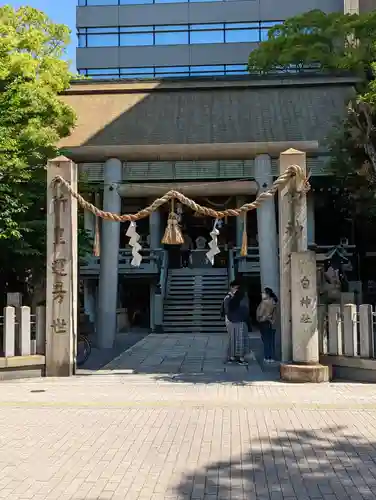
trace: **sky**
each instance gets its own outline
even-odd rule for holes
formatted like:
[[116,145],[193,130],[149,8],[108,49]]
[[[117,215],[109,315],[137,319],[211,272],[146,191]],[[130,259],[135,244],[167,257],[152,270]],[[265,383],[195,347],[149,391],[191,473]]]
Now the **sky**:
[[71,44],[68,51],[67,58],[72,61],[71,70],[76,71],[75,60],[76,34],[75,29],[75,21],[77,0],[5,0],[5,4],[10,5],[16,8],[27,5],[36,8],[45,12],[54,22],[67,25],[72,30],[71,39]]

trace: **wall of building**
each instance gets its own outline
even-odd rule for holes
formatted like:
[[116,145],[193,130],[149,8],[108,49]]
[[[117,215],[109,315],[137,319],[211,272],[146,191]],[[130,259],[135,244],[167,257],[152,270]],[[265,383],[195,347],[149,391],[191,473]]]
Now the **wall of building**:
[[[93,28],[117,26],[145,26],[154,25],[173,26],[185,24],[276,22],[313,9],[320,9],[326,12],[343,11],[343,0],[283,0],[231,0],[226,2],[222,1],[149,4],[145,5],[97,6],[78,7],[77,12],[77,28]],[[257,44],[253,42],[174,45],[154,45],[127,47],[121,46],[119,36],[119,46],[103,47],[86,47],[77,49],[77,69],[146,67],[153,66],[194,66],[246,64],[249,53]]]
[[376,10],[376,0],[358,0],[359,2],[359,12],[363,13],[364,12],[370,12]]

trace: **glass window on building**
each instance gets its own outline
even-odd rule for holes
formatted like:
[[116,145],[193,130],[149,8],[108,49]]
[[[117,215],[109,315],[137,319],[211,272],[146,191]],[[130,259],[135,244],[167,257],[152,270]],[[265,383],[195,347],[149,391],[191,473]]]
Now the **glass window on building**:
[[193,44],[221,43],[224,43],[224,24],[192,24],[190,27],[190,43]]
[[119,79],[120,74],[119,69],[120,68],[105,68],[101,69],[90,69],[86,70],[86,75],[91,78],[94,79]]
[[121,68],[120,71],[121,78],[154,78],[154,68],[152,67],[134,67],[132,68]]
[[120,0],[120,5],[130,5],[147,4],[152,4],[155,2],[152,0]]
[[176,45],[183,44],[185,45],[189,43],[188,26],[186,25],[176,25],[172,26],[156,26],[155,31],[155,45]]
[[283,23],[283,21],[273,21],[271,22],[263,22],[261,23],[260,36],[261,34],[260,39],[261,41],[265,41],[268,40],[268,36],[269,30],[273,27],[278,24]]
[[228,43],[251,42],[260,42],[260,28],[259,23],[226,23],[225,28],[225,42]]
[[118,32],[118,27],[106,27],[102,28],[78,28],[78,47],[95,47],[118,46],[119,41]]
[[175,3],[173,4],[178,3],[185,3],[188,1],[186,0],[172,0],[174,1],[170,0],[154,0],[154,3]]
[[239,64],[237,65],[226,65],[225,68],[225,74],[231,75],[232,74],[248,74],[248,69],[246,64]]
[[165,77],[169,78],[174,77],[180,77],[189,76],[189,67],[187,66],[179,66],[175,67],[169,66],[165,66],[167,67],[156,67],[155,70],[155,76],[161,78]]
[[78,6],[109,6],[118,5],[118,0],[78,0]]
[[78,46],[79,48],[83,48],[87,46],[87,44],[86,35],[78,34]]
[[154,44],[154,35],[152,26],[136,26],[138,27],[120,28],[121,33],[120,36],[120,46],[145,46]]
[[159,78],[186,77],[190,76],[194,77],[203,76],[239,75],[248,75],[247,64],[235,64],[233,65],[217,65],[185,66],[142,67],[95,69],[79,69],[79,73],[97,79],[101,78],[105,79],[112,78],[133,78],[137,79],[142,78]]
[[223,65],[210,65],[206,66],[191,66],[191,75],[194,76],[214,76],[224,74],[225,66]]
[[115,47],[119,45],[119,36],[116,34],[88,34],[87,37],[87,47]]

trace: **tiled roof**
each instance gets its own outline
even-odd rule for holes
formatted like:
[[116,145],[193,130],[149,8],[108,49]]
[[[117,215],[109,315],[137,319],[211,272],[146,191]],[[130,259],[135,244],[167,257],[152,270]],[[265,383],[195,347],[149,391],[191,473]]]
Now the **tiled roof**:
[[347,78],[321,78],[256,81],[250,79],[242,81],[215,81],[192,84],[192,82],[168,83],[163,82],[102,84],[96,82],[74,86],[61,98],[76,110],[78,121],[72,135],[61,142],[62,147],[117,145],[224,143],[240,142],[318,140],[323,149],[334,124],[344,113],[346,100],[353,91],[353,82]]

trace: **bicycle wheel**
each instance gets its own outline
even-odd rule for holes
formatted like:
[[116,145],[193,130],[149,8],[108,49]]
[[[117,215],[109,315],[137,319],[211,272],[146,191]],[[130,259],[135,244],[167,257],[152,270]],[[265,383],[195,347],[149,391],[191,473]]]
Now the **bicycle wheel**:
[[78,338],[77,349],[76,366],[82,366],[86,362],[89,357],[91,353],[91,345],[89,340],[85,337],[82,336]]

